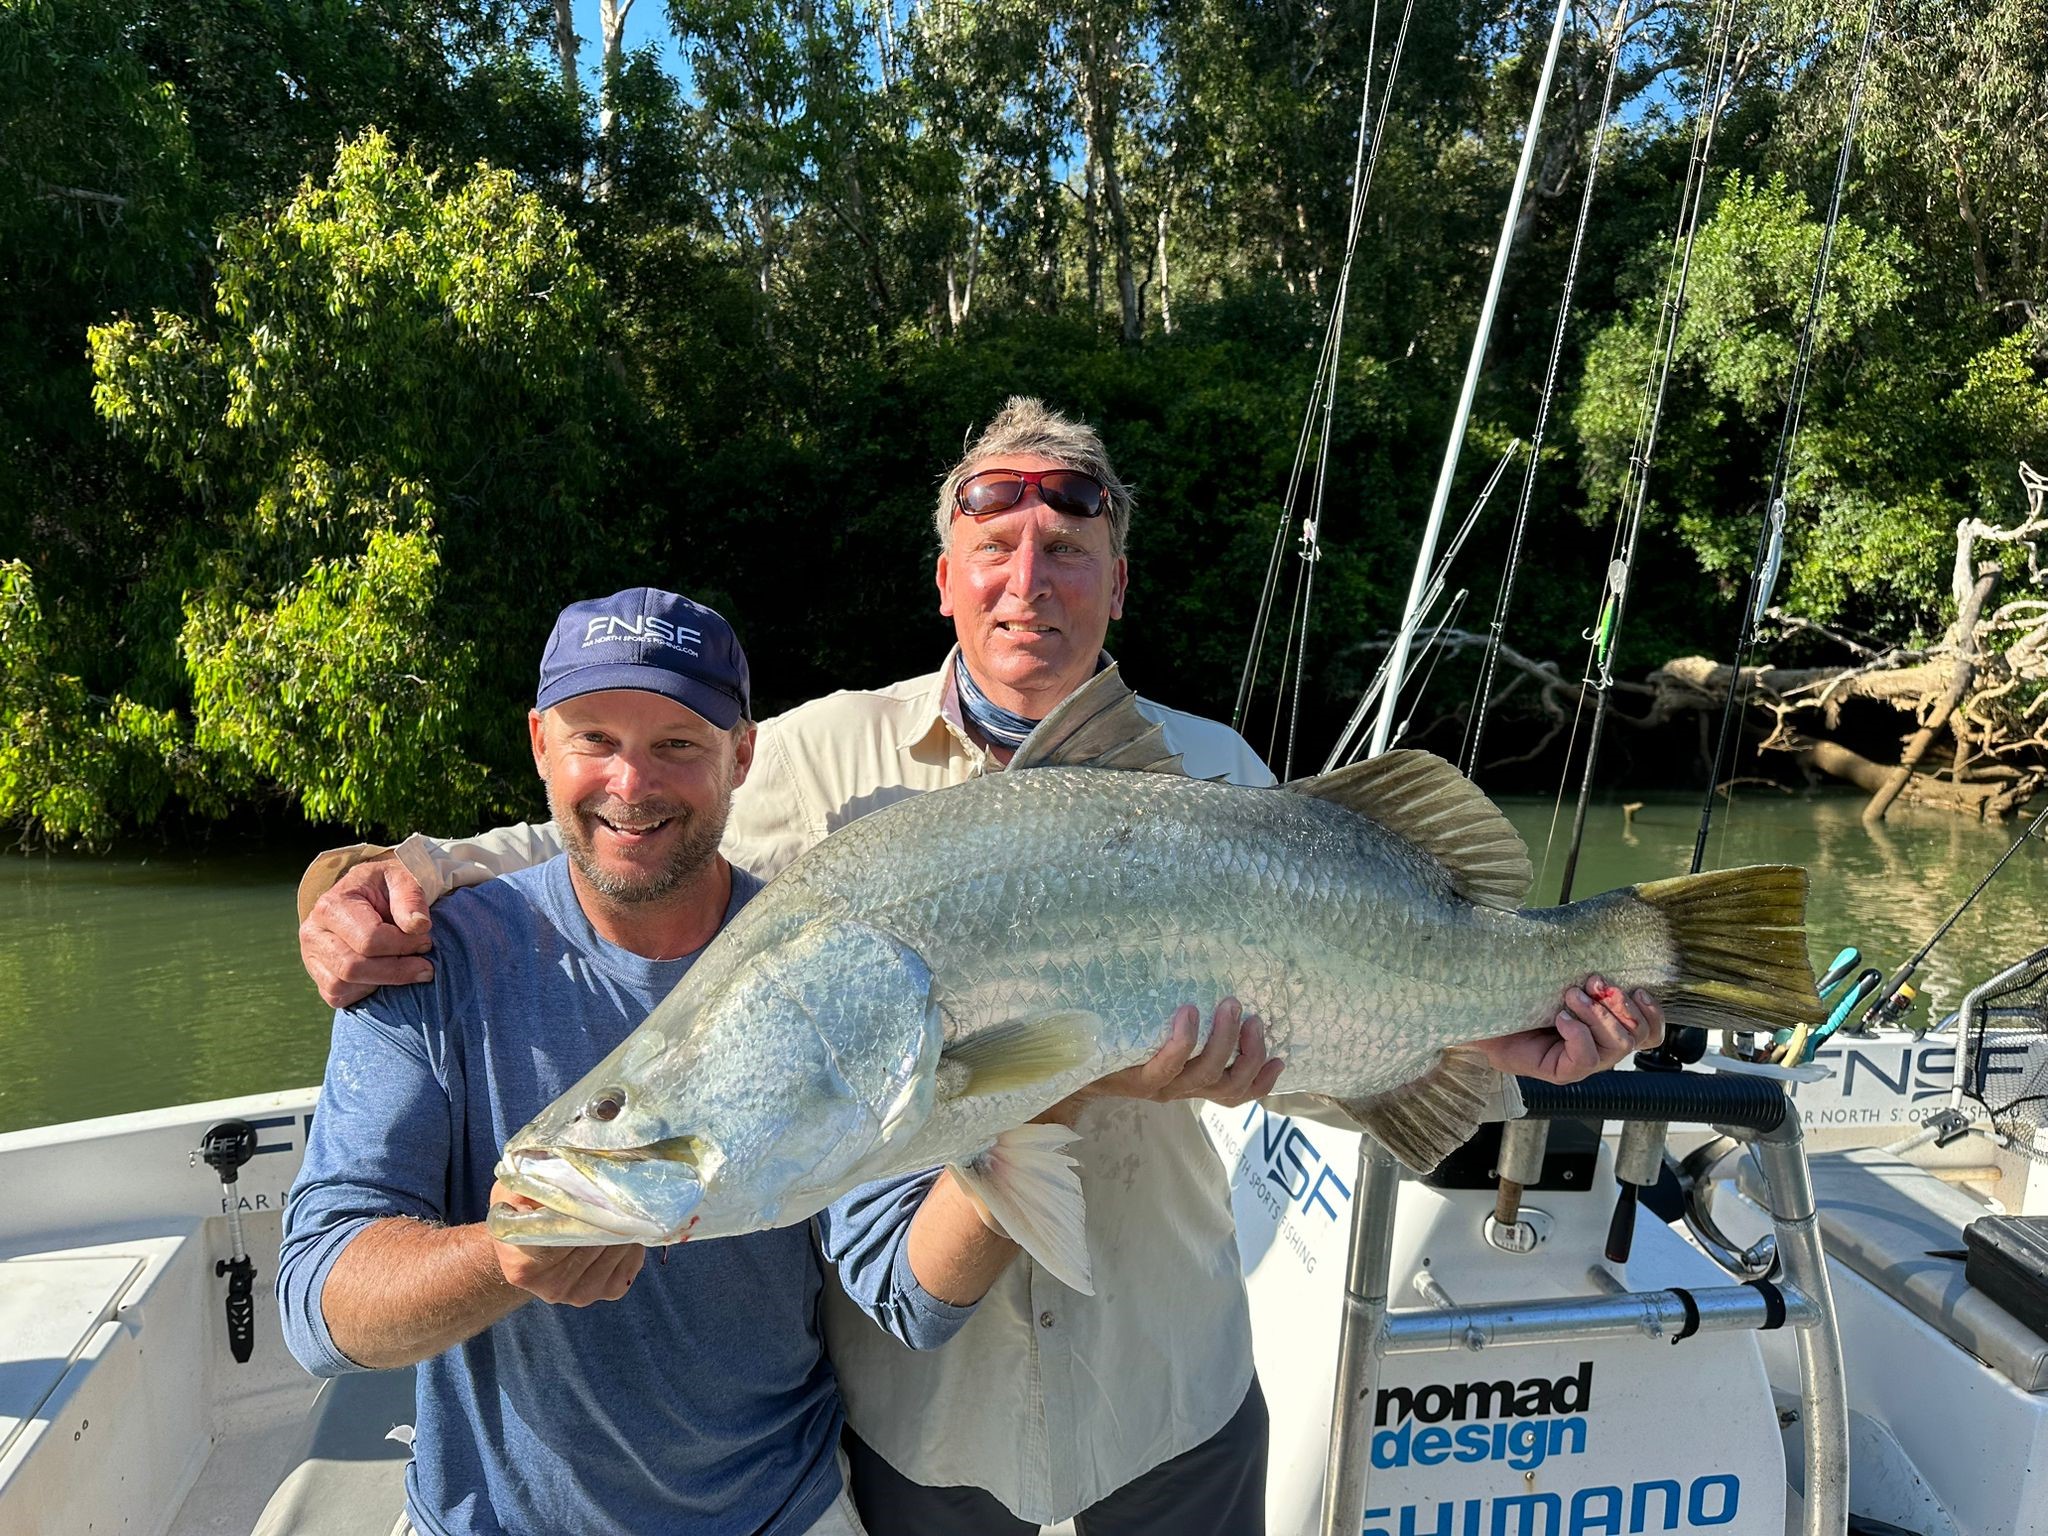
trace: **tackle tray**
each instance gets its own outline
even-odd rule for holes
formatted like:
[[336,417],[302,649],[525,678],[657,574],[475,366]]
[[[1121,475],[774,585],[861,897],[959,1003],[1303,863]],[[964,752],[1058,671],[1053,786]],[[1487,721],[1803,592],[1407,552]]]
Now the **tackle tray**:
[[1969,1284],[1989,1297],[2036,1334],[2048,1339],[2048,1218],[1983,1217],[1968,1224],[1964,1231],[1966,1254],[1965,1276]]

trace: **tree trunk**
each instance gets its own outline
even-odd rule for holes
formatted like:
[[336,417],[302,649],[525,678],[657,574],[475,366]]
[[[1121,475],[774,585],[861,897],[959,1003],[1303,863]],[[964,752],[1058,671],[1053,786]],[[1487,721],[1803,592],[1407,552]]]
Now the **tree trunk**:
[[575,32],[571,0],[552,0],[555,25],[553,37],[553,45],[565,92],[573,102],[580,99],[580,81],[578,71],[578,39]]
[[886,333],[893,302],[882,260],[880,246],[870,229],[857,159],[849,155],[846,171],[847,197],[842,219],[862,250],[870,310],[877,324]]
[[1121,318],[1121,337],[1129,345],[1142,340],[1142,316],[1133,261],[1133,233],[1123,192],[1117,149],[1121,101],[1121,28],[1112,22],[1105,32],[1091,15],[1083,27],[1079,60],[1088,161],[1089,279],[1091,308],[1099,310],[1101,279],[1100,211],[1107,208]]
[[1085,266],[1088,305],[1091,316],[1099,314],[1101,295],[1101,256],[1098,199],[1099,170],[1092,135],[1087,138],[1084,162],[1084,212],[1086,247]]
[[880,80],[885,89],[892,88],[898,79],[895,57],[896,47],[893,29],[893,3],[874,6],[877,57]]
[[967,256],[964,285],[957,280],[955,258],[949,253],[946,262],[946,295],[949,326],[956,331],[964,324],[971,310],[982,231],[981,217],[978,210],[974,217]]
[[[623,59],[623,28],[635,0],[599,0],[601,59],[599,122],[599,170],[596,196],[609,198],[616,159],[616,130],[618,82]],[[558,28],[561,14],[558,7]]]
[[[2001,819],[2029,799],[2033,788],[2030,780],[1983,781],[1959,784],[1928,776],[1913,777],[1899,794],[1905,801],[1985,819]],[[1794,750],[1799,761],[1876,796],[1897,772],[1827,739],[1803,743]]]
[[1984,237],[1970,192],[1967,172],[1958,146],[1952,139],[1948,145],[1951,164],[1955,175],[1958,213],[1967,233],[1975,290],[1979,301],[1988,304],[1992,302],[1993,292],[1984,246]]
[[1867,804],[1861,816],[1866,825],[1881,820],[1913,775],[1913,769],[1969,691],[1976,675],[1977,648],[1974,634],[1985,604],[1998,583],[2000,568],[1995,562],[1988,562],[1978,568],[1976,583],[1960,606],[1955,629],[1956,654],[1949,686],[1921,727],[1907,739],[1900,760]]
[[[552,42],[565,93],[580,130],[582,126],[582,101],[578,61],[579,42],[574,27],[572,0],[552,0],[554,27]],[[580,166],[570,172],[571,191],[580,197],[583,187],[583,174]]]
[[1163,332],[1170,336],[1173,331],[1170,297],[1167,238],[1171,198],[1171,187],[1166,198],[1158,211],[1155,253],[1155,270],[1158,284],[1159,310]]
[[1132,250],[1132,231],[1121,189],[1121,182],[1112,158],[1105,161],[1104,189],[1111,216],[1111,229],[1115,247],[1116,272],[1121,312],[1121,339],[1128,345],[1142,341],[1143,319],[1136,281]]

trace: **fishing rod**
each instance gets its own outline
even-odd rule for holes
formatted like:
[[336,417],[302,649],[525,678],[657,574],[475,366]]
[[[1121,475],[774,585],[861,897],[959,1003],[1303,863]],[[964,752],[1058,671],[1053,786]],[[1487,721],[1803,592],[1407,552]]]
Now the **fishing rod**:
[[[1841,1027],[1882,981],[1882,973],[1873,966],[1860,971],[1819,1028],[1805,1023],[1775,1031],[1768,1049],[1754,1058],[1792,1067],[1812,1058],[1815,1051]],[[1818,980],[1816,989],[1819,999],[1825,1003],[1862,960],[1861,951],[1854,946],[1845,947]]]
[[[1871,0],[1856,61],[1822,238],[1799,331],[1792,373],[1756,546],[1739,615],[1730,676],[1713,762],[1703,795],[1689,870],[1697,874],[1704,866],[1715,801],[1737,737],[1744,662],[1754,648],[1781,574],[1788,519],[1787,499],[1794,455],[1810,386],[1820,322],[1860,113],[1863,86],[1876,34],[1880,0]],[[1882,973],[1872,968],[1862,971],[1820,1025],[1776,1030],[1758,1058],[1796,1066],[1842,1027],[1877,988]],[[1824,1001],[1851,969],[1839,963],[1854,950],[1846,950],[1822,977],[1817,992]],[[1910,967],[1897,978],[1902,986]]]
[[[1559,0],[1507,207],[1443,459],[1417,555],[1407,600],[1408,612],[1422,599],[1435,559],[1436,546],[1448,506],[1514,238],[1562,42],[1570,0]],[[1394,715],[1407,665],[1412,628],[1396,633],[1390,657],[1390,685],[1383,693],[1367,756],[1384,752],[1394,725]]]
[[1502,641],[1533,498],[1547,425],[1556,394],[1556,383],[1603,152],[1611,120],[1621,44],[1626,31],[1630,0],[1620,0],[1612,24],[1614,44],[1609,50],[1601,105],[1588,155],[1587,170],[1571,247],[1565,270],[1555,327],[1525,472],[1498,596],[1479,670],[1466,744],[1460,754],[1460,764],[1467,777],[1477,779],[1482,743]]
[[[1418,551],[1404,611],[1404,624],[1388,654],[1385,685],[1368,755],[1384,751],[1391,735],[1420,604],[1434,573],[1437,540],[1443,524],[1524,194],[1529,180],[1572,0],[1558,0],[1494,260],[1439,477]],[[1357,1536],[1365,1521],[1365,1477],[1372,1438],[1369,1404],[1352,1395],[1347,1385],[1367,1373],[1376,1345],[1376,1324],[1365,1296],[1349,1286],[1339,1328],[1337,1366],[1319,1531],[1322,1536]],[[1363,1198],[1353,1201],[1349,1247],[1352,1263],[1372,1248],[1370,1224],[1391,1220],[1391,1211],[1373,1211]],[[1372,1138],[1361,1138],[1353,1187],[1362,1192],[1376,1175]]]
[[[1559,905],[1570,903],[1613,687],[1615,650],[1625,613],[1636,547],[1647,502],[1648,479],[1676,355],[1715,136],[1732,86],[1729,70],[1736,0],[1723,0],[1716,9],[1672,256],[1666,279],[1659,352],[1648,380],[1622,493],[1622,508],[1597,618],[1588,632],[1588,667],[1579,692],[1582,711],[1587,690],[1595,695],[1585,758],[1560,885]],[[1619,1188],[1604,1249],[1609,1262],[1625,1265],[1632,1250],[1640,1181],[1654,1182],[1661,1167],[1667,1126],[1651,1122],[1630,1122],[1625,1127],[1614,1158]],[[1700,1054],[1674,1030],[1658,1048],[1637,1054],[1639,1069],[1675,1072]],[[1502,1188],[1500,1208],[1508,1207],[1510,1190]]]
[[[1512,441],[1440,557],[1418,601],[1411,605],[1396,636],[1412,639],[1441,599],[1453,564],[1521,446],[1519,440]],[[1321,771],[1327,773],[1355,757],[1354,745],[1365,720],[1382,697],[1394,670],[1396,649],[1392,643],[1328,755]],[[1448,618],[1438,625],[1429,645],[1437,644],[1448,625]]]
[[1722,0],[1717,7],[1672,258],[1661,316],[1661,346],[1645,390],[1644,404],[1623,490],[1623,511],[1596,621],[1587,636],[1591,644],[1586,678],[1582,680],[1581,703],[1589,690],[1595,699],[1585,758],[1560,885],[1559,905],[1571,898],[1613,685],[1613,657],[1624,614],[1636,547],[1647,502],[1648,482],[1669,383],[1673,371],[1715,135],[1728,92],[1735,0]]
[[1885,984],[1883,997],[1865,1016],[1862,1022],[1866,1026],[1895,1023],[1909,1011],[1916,996],[1911,980],[1933,949],[1975,902],[2022,846],[2048,823],[2048,804],[2042,809],[1964,899],[1919,950],[1895,972]]
[[[1300,507],[1304,478],[1308,478],[1307,509],[1301,518],[1299,566],[1284,639],[1268,759],[1276,755],[1283,702],[1289,698],[1289,673],[1293,682],[1283,777],[1291,777],[1313,589],[1313,570],[1321,555],[1320,534],[1335,394],[1349,287],[1370,190],[1383,147],[1390,106],[1414,9],[1414,0],[1408,0],[1389,59],[1376,117],[1371,102],[1371,81],[1380,20],[1378,3],[1373,10],[1354,162],[1353,189],[1346,243],[1315,375],[1275,533],[1232,717],[1233,729],[1246,730],[1255,686],[1265,648],[1289,530]],[[1314,449],[1314,473],[1309,473],[1311,445]]]
[[1410,693],[1409,712],[1398,720],[1389,745],[1397,745],[1406,735],[1413,722],[1413,711],[1418,708],[1444,652],[1443,643],[1445,635],[1458,621],[1469,596],[1469,589],[1461,588],[1452,598],[1444,613],[1417,654],[1426,659],[1427,665]]
[[1801,426],[1819,333],[1821,307],[1824,300],[1858,122],[1865,77],[1876,34],[1881,0],[1871,0],[1853,76],[1833,187],[1798,343],[1763,518],[1740,619],[1727,693],[1713,764],[1702,800],[1690,871],[1696,874],[1703,868],[1714,803],[1737,731],[1737,706],[1742,690],[1742,667],[1769,609],[1782,566],[1792,459]]

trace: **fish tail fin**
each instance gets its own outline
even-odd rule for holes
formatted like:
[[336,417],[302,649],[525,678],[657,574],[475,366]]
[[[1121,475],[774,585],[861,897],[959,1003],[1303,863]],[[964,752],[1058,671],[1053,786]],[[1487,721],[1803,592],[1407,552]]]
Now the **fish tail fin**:
[[1673,976],[1658,998],[1670,1023],[1726,1028],[1734,1017],[1785,1027],[1819,1022],[1823,1015],[1804,933],[1807,873],[1797,866],[1759,865],[1678,877],[1635,886],[1630,893],[1662,917],[1670,941]]

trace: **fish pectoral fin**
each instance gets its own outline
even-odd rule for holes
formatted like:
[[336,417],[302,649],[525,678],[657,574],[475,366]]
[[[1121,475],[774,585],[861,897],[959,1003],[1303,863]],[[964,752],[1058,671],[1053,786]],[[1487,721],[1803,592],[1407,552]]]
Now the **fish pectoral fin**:
[[944,1099],[1000,1093],[1041,1084],[1087,1064],[1097,1051],[1105,1026],[1100,1016],[1082,1009],[1005,1022],[942,1048],[938,1071],[938,1093]]
[[1068,1126],[1030,1122],[1002,1133],[992,1146],[970,1160],[952,1165],[954,1174],[991,1227],[1017,1243],[1031,1258],[1061,1283],[1082,1294],[1093,1295],[1085,1228],[1085,1206],[1077,1165],[1062,1149],[1078,1137]]
[[1481,1122],[1501,1107],[1513,1108],[1518,1101],[1508,1099],[1506,1081],[1481,1052],[1467,1045],[1447,1048],[1424,1076],[1395,1089],[1354,1102],[1323,1095],[1324,1101],[1377,1140],[1403,1164],[1420,1173],[1427,1173],[1472,1136]]

